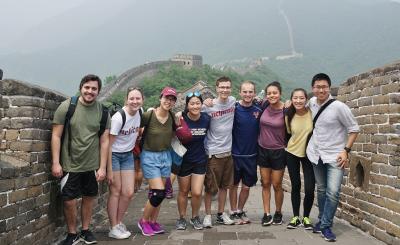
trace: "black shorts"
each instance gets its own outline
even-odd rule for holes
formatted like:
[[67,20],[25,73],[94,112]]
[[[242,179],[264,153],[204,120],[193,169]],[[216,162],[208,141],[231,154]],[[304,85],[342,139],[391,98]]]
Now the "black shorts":
[[189,176],[193,174],[204,175],[206,174],[206,162],[202,163],[198,163],[182,162],[181,167],[180,165],[180,170],[178,174],[179,177],[184,177]]
[[237,185],[241,180],[244,185],[250,187],[254,186],[257,182],[257,158],[256,156],[252,157],[237,157],[233,156],[234,166],[234,185]]
[[286,158],[287,158],[285,149],[266,149],[260,146],[258,146],[258,155],[257,164],[262,168],[270,168],[274,170],[284,170],[286,166]]
[[64,175],[61,180],[61,196],[64,201],[71,200],[78,198],[82,196],[96,196],[98,193],[98,184],[96,180],[96,170],[84,172],[64,172]]
[[177,165],[174,163],[172,163],[171,168],[171,173],[176,174],[174,175],[178,175],[180,171],[181,165]]

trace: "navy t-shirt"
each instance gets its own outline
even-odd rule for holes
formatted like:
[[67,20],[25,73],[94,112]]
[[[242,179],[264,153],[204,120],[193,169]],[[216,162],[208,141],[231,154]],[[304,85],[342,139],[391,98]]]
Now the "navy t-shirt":
[[188,149],[183,158],[183,162],[198,163],[203,163],[207,162],[207,156],[205,150],[204,143],[210,123],[211,117],[207,113],[201,112],[200,118],[196,121],[192,121],[184,112],[183,117],[188,126],[191,130],[192,136],[192,140],[188,143],[183,145]]
[[233,156],[248,157],[257,155],[257,142],[259,130],[259,117],[262,111],[259,107],[253,104],[249,107],[245,107],[241,105],[238,101],[236,104],[232,136],[233,136],[232,153]]

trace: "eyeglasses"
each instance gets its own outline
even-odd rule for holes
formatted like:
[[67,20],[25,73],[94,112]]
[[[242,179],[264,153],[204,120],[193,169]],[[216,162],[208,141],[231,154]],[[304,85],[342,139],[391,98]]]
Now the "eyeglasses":
[[195,92],[191,92],[187,93],[186,97],[190,98],[195,96],[196,97],[200,97],[201,95],[202,94],[198,91],[193,91]]
[[329,86],[314,86],[313,89],[318,90],[325,90],[323,91],[328,90],[329,90]]

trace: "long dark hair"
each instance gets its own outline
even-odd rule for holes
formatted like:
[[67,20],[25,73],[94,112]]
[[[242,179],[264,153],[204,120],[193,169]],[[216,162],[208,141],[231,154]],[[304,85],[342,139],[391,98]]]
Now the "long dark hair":
[[[291,132],[291,122],[296,112],[296,110],[292,102],[291,106],[288,109],[286,113],[286,114],[288,118],[288,126]],[[292,91],[290,99],[292,100],[294,93],[299,91],[303,92],[306,99],[307,101],[308,97],[306,90],[302,88],[297,88]]]

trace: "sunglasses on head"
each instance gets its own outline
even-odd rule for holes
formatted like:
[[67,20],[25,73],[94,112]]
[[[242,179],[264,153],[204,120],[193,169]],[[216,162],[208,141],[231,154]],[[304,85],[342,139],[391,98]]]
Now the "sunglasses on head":
[[193,96],[197,97],[200,97],[201,95],[202,94],[198,91],[193,91],[195,92],[191,92],[187,93],[186,97],[190,98],[191,97],[195,97]]

